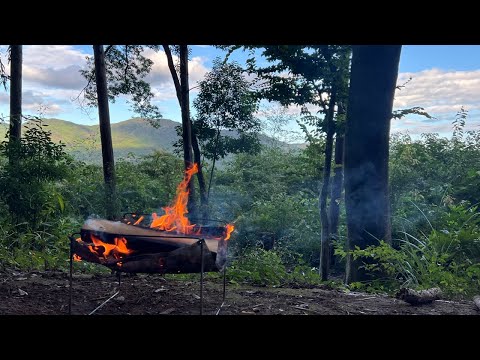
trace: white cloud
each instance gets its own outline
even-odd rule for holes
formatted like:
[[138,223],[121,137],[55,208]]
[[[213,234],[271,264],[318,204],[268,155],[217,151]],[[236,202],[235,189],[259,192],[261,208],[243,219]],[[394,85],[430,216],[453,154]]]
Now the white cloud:
[[42,68],[51,68],[56,70],[65,68],[74,64],[83,64],[86,62],[85,58],[87,54],[84,53],[75,48],[71,45],[33,45],[29,46],[27,44],[24,48],[24,64]]
[[51,68],[43,68],[36,66],[32,66],[25,64],[23,70],[23,75],[26,82],[38,87],[38,85],[60,89],[77,89],[81,90],[86,83],[86,81],[80,73],[81,66],[77,65],[71,65],[64,68],[57,69]]
[[[156,52],[151,49],[147,49],[143,52],[145,56],[153,61],[152,69],[150,73],[145,79],[152,85],[152,92],[154,93],[156,100],[163,100],[176,98],[176,93],[173,82],[168,65],[166,54],[161,50]],[[189,62],[188,71],[189,69],[189,82],[190,88],[195,87],[200,80],[203,80],[205,74],[208,70],[204,64],[206,59],[202,57],[193,57]],[[173,56],[174,63],[178,62],[178,56]],[[196,88],[191,91],[195,92]]]
[[[44,115],[55,115],[67,109],[73,110],[72,99],[78,96],[86,82],[78,71],[86,65],[86,56],[92,56],[71,45],[25,45],[23,49],[23,73],[24,109],[38,114],[41,107]],[[164,100],[176,99],[176,94],[168,66],[166,57],[163,51],[154,52],[150,49],[146,49],[144,54],[154,62],[152,69],[146,80],[151,83],[156,103],[161,106]],[[209,69],[204,65],[207,59],[196,56],[189,61],[189,74],[190,88],[196,87],[198,81],[203,79],[205,74]],[[8,105],[8,94],[0,94],[0,104]],[[5,53],[7,46],[1,46],[0,51],[5,52],[1,58],[5,58]],[[10,70],[8,64],[4,61],[8,73]],[[193,88],[192,97],[198,90]],[[174,56],[174,61],[179,60]]]
[[396,108],[404,108],[416,106],[424,107],[427,112],[434,116],[459,111],[461,106],[465,106],[468,110],[480,109],[479,95],[480,93],[480,70],[468,71],[446,71],[434,68],[415,73],[403,73],[399,74],[397,83],[401,85],[411,77],[412,79],[404,88],[396,91],[394,106]]
[[[49,87],[59,89],[77,89],[80,91],[85,84],[85,81],[79,71],[86,63],[86,54],[69,45],[25,45],[23,52],[23,76],[24,88],[29,88],[31,89]],[[5,70],[10,71],[8,63]]]
[[478,113],[480,106],[479,98],[480,90],[480,70],[464,71],[448,71],[434,68],[414,73],[399,73],[397,84],[401,85],[411,79],[404,88],[396,91],[394,109],[408,108],[417,106],[422,107],[431,115],[438,119],[427,119],[416,116],[408,116],[402,119],[392,121],[392,132],[407,131],[412,134],[431,133],[439,133],[445,135],[452,135],[452,122],[455,118],[456,113],[463,107],[469,111],[466,123],[465,130],[480,130],[480,120]]

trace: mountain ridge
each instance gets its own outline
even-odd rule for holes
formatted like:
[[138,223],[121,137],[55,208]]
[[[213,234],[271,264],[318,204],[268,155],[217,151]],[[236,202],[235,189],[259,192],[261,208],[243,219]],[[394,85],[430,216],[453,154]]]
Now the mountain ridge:
[[[140,118],[133,118],[126,120],[111,124],[112,141],[115,155],[116,158],[125,158],[131,153],[140,156],[146,155],[156,150],[160,151],[164,151],[172,153],[174,149],[174,144],[178,139],[175,127],[181,125],[181,123],[168,119],[159,119],[159,128],[154,128],[147,120]],[[60,141],[66,145],[66,151],[79,160],[97,163],[101,161],[101,148],[99,124],[90,125],[78,124],[67,120],[52,118],[42,119],[43,124],[47,125],[46,129],[51,131],[51,137],[54,142]],[[261,133],[260,138],[261,143],[273,143],[277,141]],[[0,136],[4,137],[9,125],[4,123],[0,125]],[[283,146],[290,147],[287,143],[277,142]],[[228,136],[228,130],[224,133]],[[23,125],[25,132],[25,126],[28,122]]]

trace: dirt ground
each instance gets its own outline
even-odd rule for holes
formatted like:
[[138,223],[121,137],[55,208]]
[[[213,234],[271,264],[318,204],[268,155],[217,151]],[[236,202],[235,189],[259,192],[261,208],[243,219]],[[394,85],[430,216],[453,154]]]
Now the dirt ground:
[[[353,292],[345,292],[325,287],[305,288],[286,288],[256,287],[244,285],[227,284],[226,300],[218,315],[480,315],[472,301],[456,301],[438,300],[430,304],[419,306],[412,306],[403,301],[384,295],[375,295]],[[166,278],[159,275],[138,274],[134,276],[121,276],[121,286],[114,275],[98,275],[74,274],[72,315],[88,315],[118,291],[116,296],[93,313],[97,315],[196,315],[200,313],[199,284],[198,276],[193,277],[189,280]],[[68,315],[69,283],[67,274],[58,272],[33,272],[29,273],[3,272],[0,276],[0,315]],[[222,302],[222,281],[207,274],[204,286],[204,315],[216,315]]]

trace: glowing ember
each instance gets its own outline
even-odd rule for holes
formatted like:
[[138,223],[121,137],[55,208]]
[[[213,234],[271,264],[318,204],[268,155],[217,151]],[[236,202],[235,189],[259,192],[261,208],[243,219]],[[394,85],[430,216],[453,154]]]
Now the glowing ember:
[[110,254],[116,259],[120,259],[123,255],[127,255],[133,252],[127,248],[127,240],[123,237],[116,237],[114,240],[115,244],[111,244],[105,243],[96,236],[92,234],[90,236],[92,241],[95,244],[87,247],[91,250],[90,251],[98,256],[106,259]]
[[232,233],[234,229],[234,225],[232,224],[228,224],[225,226],[226,230],[226,235],[224,240],[226,240],[230,239],[231,233]]
[[155,213],[152,214],[153,220],[150,227],[160,230],[185,234],[190,234],[194,233],[193,229],[196,224],[190,224],[189,219],[184,215],[188,213],[187,207],[189,191],[188,189],[188,185],[193,175],[198,172],[198,166],[195,162],[193,166],[186,170],[184,178],[177,188],[176,197],[172,205],[164,207],[165,215],[159,216]]
[[73,254],[73,260],[76,261],[77,261],[77,262],[82,260],[82,258],[76,254]]

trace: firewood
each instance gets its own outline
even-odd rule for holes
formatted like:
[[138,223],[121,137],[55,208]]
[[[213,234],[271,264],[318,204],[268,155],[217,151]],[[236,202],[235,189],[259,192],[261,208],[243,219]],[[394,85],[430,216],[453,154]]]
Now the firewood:
[[[86,234],[92,233],[101,238],[116,237],[120,236],[125,237],[130,241],[130,245],[135,246],[137,241],[140,240],[144,243],[149,241],[153,247],[156,244],[176,248],[196,243],[203,236],[199,235],[187,235],[183,236],[163,231],[125,224],[121,222],[117,222],[101,219],[89,219],[83,224],[81,231],[83,241],[88,235]],[[205,235],[205,242],[210,251],[217,252],[219,239],[210,239]]]
[[135,256],[127,256],[119,262],[104,263],[104,265],[114,268],[118,271],[130,273],[198,273],[201,269],[201,258],[203,257],[205,272],[212,271],[217,271],[214,254],[209,251],[206,246],[203,249],[203,255],[200,251],[201,245],[197,243],[167,253],[147,254]]
[[480,309],[480,295],[478,295],[473,298],[474,303],[479,311]]
[[406,288],[402,288],[396,295],[397,298],[402,300],[412,305],[420,305],[430,303],[434,301],[439,299],[442,293],[440,288],[432,288],[430,289],[417,291],[412,289]]

